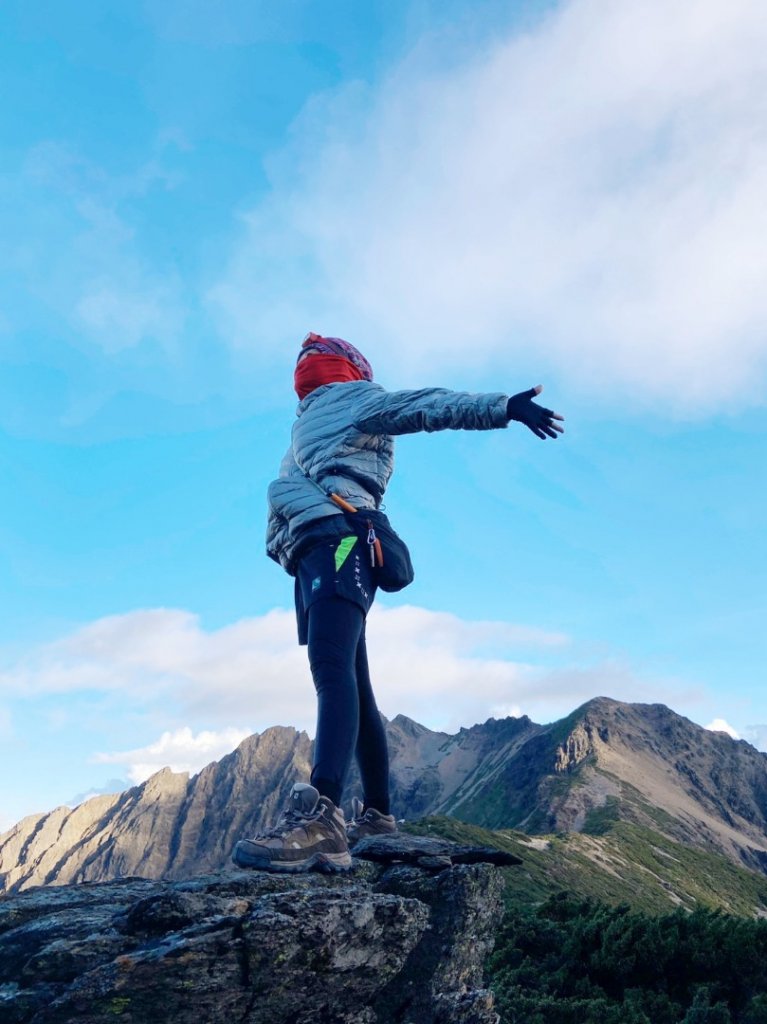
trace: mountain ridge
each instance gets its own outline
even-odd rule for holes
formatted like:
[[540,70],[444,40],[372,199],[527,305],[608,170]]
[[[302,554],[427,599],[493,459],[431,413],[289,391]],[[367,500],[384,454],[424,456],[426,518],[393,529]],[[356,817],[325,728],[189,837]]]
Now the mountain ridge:
[[[516,829],[529,834],[592,833],[613,819],[629,822],[686,844],[722,854],[737,864],[767,874],[767,756],[745,742],[703,729],[661,704],[629,704],[597,696],[558,721],[540,726],[526,717],[489,720],[451,734],[434,731],[401,714],[386,724],[391,754],[392,798],[397,815],[409,819],[441,814],[489,829]],[[307,734],[286,726],[275,726],[245,739],[237,749],[192,777],[165,769],[121,794],[94,797],[74,809],[62,808],[24,819],[0,837],[0,886],[7,891],[78,881],[100,881],[128,875],[176,879],[226,866],[233,843],[275,819],[293,781],[309,778],[312,745]],[[352,771],[347,789],[350,799],[359,789],[359,778]]]

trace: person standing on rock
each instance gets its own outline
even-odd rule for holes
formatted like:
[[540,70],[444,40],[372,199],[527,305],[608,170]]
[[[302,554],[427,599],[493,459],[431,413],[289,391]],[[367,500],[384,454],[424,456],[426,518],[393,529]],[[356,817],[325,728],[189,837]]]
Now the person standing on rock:
[[[289,449],[268,493],[267,553],[294,577],[299,644],[306,645],[319,704],[311,783],[295,783],[282,816],[273,828],[236,844],[232,857],[237,865],[273,871],[295,872],[308,870],[343,871],[352,866],[349,845],[366,836],[396,832],[396,823],[389,806],[389,763],[386,737],[371,685],[365,642],[365,621],[377,589],[399,590],[413,580],[408,551],[379,508],[393,470],[394,435],[450,429],[483,430],[506,427],[511,420],[523,423],[540,439],[557,438],[563,417],[533,402],[542,385],[509,397],[503,393],[471,394],[438,388],[389,392],[374,381],[370,363],[353,345],[342,339],[309,333],[300,347],[293,384],[300,400]],[[351,822],[346,824],[341,804],[347,770],[354,756],[358,763],[365,801]]]

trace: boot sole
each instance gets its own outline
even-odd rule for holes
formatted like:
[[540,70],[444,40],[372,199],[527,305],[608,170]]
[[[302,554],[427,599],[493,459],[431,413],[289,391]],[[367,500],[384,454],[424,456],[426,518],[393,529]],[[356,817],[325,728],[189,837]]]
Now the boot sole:
[[232,859],[237,866],[275,873],[303,873],[313,870],[328,874],[346,872],[352,868],[352,858],[348,851],[337,853],[316,853],[301,861],[293,861],[289,862],[274,860],[267,854],[261,855],[240,848],[241,844],[237,843],[233,852]]

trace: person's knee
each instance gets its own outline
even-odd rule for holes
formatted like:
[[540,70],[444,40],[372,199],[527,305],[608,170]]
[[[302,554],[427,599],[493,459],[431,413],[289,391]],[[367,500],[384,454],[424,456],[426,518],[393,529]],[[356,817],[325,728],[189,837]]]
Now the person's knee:
[[353,660],[349,656],[348,652],[341,647],[323,645],[322,647],[309,651],[309,663],[312,674],[315,679],[334,678],[344,678],[354,683],[356,676]]

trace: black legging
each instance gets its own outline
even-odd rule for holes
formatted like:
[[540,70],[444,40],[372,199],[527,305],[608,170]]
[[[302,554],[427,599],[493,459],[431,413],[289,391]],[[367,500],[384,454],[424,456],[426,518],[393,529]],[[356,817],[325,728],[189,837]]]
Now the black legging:
[[311,781],[321,794],[340,805],[346,775],[352,756],[356,756],[362,781],[365,808],[372,807],[384,814],[389,814],[389,766],[386,736],[371,686],[365,642],[365,617],[361,608],[351,601],[338,597],[318,599],[308,610],[308,656],[318,699],[318,714],[314,760]]

